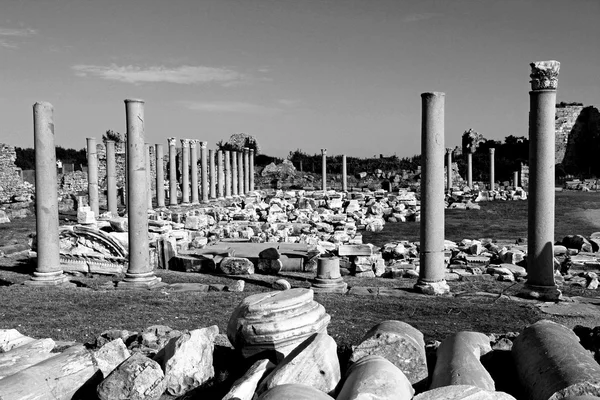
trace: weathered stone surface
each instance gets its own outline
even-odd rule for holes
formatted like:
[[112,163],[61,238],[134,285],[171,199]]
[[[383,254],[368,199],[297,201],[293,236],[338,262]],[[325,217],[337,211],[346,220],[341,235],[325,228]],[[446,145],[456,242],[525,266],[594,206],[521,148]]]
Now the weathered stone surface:
[[362,339],[360,344],[353,348],[353,352],[350,358],[350,363],[354,363],[367,356],[372,355],[382,356],[402,371],[411,384],[426,383],[428,376],[427,363],[423,335],[420,331],[408,324],[400,321],[392,320],[380,322],[368,331]]
[[165,388],[168,394],[179,396],[196,387],[203,385],[214,376],[213,359],[214,340],[218,332],[218,327],[214,325],[207,328],[198,329],[184,333],[180,336],[169,341],[164,350],[164,354],[163,369],[165,373]]
[[430,390],[417,395],[412,400],[516,400],[513,396],[503,392],[488,391],[475,386],[463,385],[451,385]]
[[0,353],[0,379],[18,372],[33,365],[43,361],[51,357],[55,356],[55,354],[50,353],[56,344],[51,338],[35,340],[15,348],[5,353]]
[[228,393],[224,396],[222,400],[252,400],[254,396],[258,383],[274,369],[276,366],[267,359],[263,359],[254,363],[243,376],[234,382]]
[[128,230],[128,219],[123,217],[114,217],[109,221],[110,223],[111,228],[117,232],[127,232]]
[[115,369],[105,380],[101,382],[97,389],[97,394],[100,400],[158,400],[164,391],[165,387],[164,376],[162,369],[158,363],[140,353],[135,353]]
[[245,282],[244,280],[236,280],[233,284],[226,286],[225,285],[224,291],[233,292],[244,292]]
[[272,287],[276,290],[287,290],[291,289],[291,285],[290,282],[284,279],[279,279],[274,282],[273,283]]
[[246,258],[238,257],[224,257],[219,264],[218,269],[221,273],[229,275],[233,275],[254,274],[254,266],[252,262]]
[[564,326],[548,320],[541,320],[526,328],[513,342],[512,353],[519,379],[532,400],[550,399],[555,400],[576,395],[585,395],[600,396],[600,367],[591,354],[579,343],[579,339],[575,333]]
[[282,256],[281,255],[277,249],[277,248],[273,247],[269,247],[269,248],[262,250],[259,254],[259,258],[264,259],[272,260],[276,260],[280,258]]
[[98,367],[101,371],[104,377],[106,377],[119,365],[124,361],[131,356],[129,351],[121,338],[119,338],[107,343],[98,350],[94,352],[94,357],[96,358]]
[[288,383],[295,383],[308,385],[325,393],[332,394],[341,378],[336,343],[330,336],[325,333],[316,333],[308,338],[283,359],[258,387],[257,393],[260,394],[274,387]]
[[0,353],[9,351],[12,349],[34,341],[35,339],[24,335],[19,332],[15,329],[0,329]]
[[279,273],[283,268],[283,264],[281,259],[266,259],[260,258],[257,263],[257,269],[262,273],[275,275]]
[[332,397],[318,390],[307,385],[299,384],[284,384],[273,388],[262,394],[257,400],[281,400],[285,399],[294,400],[334,400]]

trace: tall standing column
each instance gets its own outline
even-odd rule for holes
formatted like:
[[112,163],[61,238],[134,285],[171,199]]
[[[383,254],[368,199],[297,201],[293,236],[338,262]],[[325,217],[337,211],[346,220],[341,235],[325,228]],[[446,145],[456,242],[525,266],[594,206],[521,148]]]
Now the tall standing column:
[[554,187],[555,171],[555,114],[556,94],[560,64],[556,61],[541,61],[531,63],[531,79],[529,126],[530,137],[529,158],[529,173],[528,231],[527,282],[524,289],[530,296],[544,299],[555,300],[561,297],[561,293],[558,289],[554,279],[553,249],[554,233],[555,191]]
[[249,148],[245,147],[244,149],[243,147],[244,165],[244,193],[246,196],[249,192],[250,187],[249,184]]
[[147,192],[146,190],[147,202],[147,209],[153,209],[153,199],[151,185],[152,180],[151,167],[151,144],[145,144],[145,162],[146,180]]
[[114,216],[118,216],[117,199],[117,191],[116,168],[115,143],[114,141],[106,140],[106,170],[107,192],[107,203],[108,211]]
[[244,175],[243,152],[239,150],[238,155],[238,191],[239,195],[244,195]]
[[446,186],[448,191],[450,191],[452,187],[452,149],[448,148],[446,150]]
[[[94,214],[97,219],[99,215],[99,204],[98,181],[98,162],[96,142],[96,138],[87,138],[87,142],[88,182],[88,189],[89,205]],[[54,165],[54,170],[57,168]]]
[[214,149],[209,149],[208,153],[209,163],[209,169],[210,191],[210,198],[215,200],[216,196],[216,181],[215,158]]
[[119,282],[117,287],[123,289],[142,287],[143,288],[155,285],[160,281],[154,274],[149,258],[148,222],[147,209],[147,191],[146,176],[144,130],[144,102],[141,100],[125,99],[128,143],[128,213],[129,262],[128,267],[124,280]]
[[201,180],[202,198],[202,202],[208,202],[209,198],[208,186],[207,165],[207,142],[204,141],[200,142],[201,148]]
[[322,190],[325,192],[327,189],[327,184],[326,180],[327,176],[326,163],[326,159],[327,149],[321,149],[322,155]]
[[176,138],[172,137],[168,138],[169,152],[169,205],[177,205],[177,174],[176,151]]
[[35,153],[36,227],[37,253],[37,264],[31,280],[25,282],[26,285],[45,286],[58,285],[67,282],[68,278],[64,275],[60,265],[59,252],[59,224],[57,186],[56,159],[54,132],[53,105],[46,102],[38,102],[33,105],[34,129],[34,149]]
[[468,186],[472,189],[473,185],[472,163],[472,155],[473,155],[472,151],[468,150],[467,155],[467,182]]
[[494,158],[495,152],[495,148],[491,148],[489,149],[490,159],[490,191],[493,191],[495,188],[495,156]]
[[445,93],[439,92],[422,93],[422,133],[421,142],[422,152],[421,196],[420,257],[420,268],[419,277],[415,288],[427,294],[444,294],[450,290],[445,280],[444,245],[444,113]]
[[165,205],[164,175],[164,164],[163,166],[164,158],[164,152],[162,144],[155,144],[155,153],[156,185],[156,189],[157,207],[164,207]]
[[250,148],[249,151],[249,189],[251,192],[255,190],[255,185],[254,168],[254,164],[255,150]]
[[347,159],[346,155],[342,155],[342,190],[343,192],[347,192]]
[[519,173],[518,171],[514,171],[513,174],[513,185],[516,189],[517,188],[519,183],[518,182]]
[[189,139],[181,139],[182,149],[182,182],[181,186],[182,190],[182,203],[187,204],[190,202],[189,189],[189,166],[190,162],[189,143]]
[[198,160],[197,147],[198,140],[194,139],[190,139],[190,155],[191,161],[190,159],[191,171],[191,200],[193,204],[199,203],[198,190],[198,168],[197,164]]
[[224,180],[225,174],[224,176],[223,155],[223,151],[218,149],[217,154],[217,162],[218,188],[218,198],[223,200],[224,196]]
[[239,189],[238,182],[238,152],[236,151],[232,151],[231,165],[232,187],[232,194],[235,196],[239,194],[238,187]]
[[230,158],[231,153],[228,149],[224,151],[225,173],[225,197],[227,198],[231,198],[232,193],[232,189],[231,185],[232,179],[231,156]]

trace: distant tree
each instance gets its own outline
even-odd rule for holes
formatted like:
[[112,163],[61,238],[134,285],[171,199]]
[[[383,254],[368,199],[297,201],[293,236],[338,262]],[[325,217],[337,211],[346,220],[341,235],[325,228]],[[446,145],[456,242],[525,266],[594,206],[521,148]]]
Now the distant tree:
[[238,133],[232,135],[226,143],[222,140],[216,143],[218,150],[242,151],[246,147],[255,151],[255,155],[260,155],[260,147],[258,142],[254,136],[244,133]]
[[[56,158],[64,163],[72,163],[76,166],[87,165],[87,157],[85,148],[78,150],[56,146]],[[16,157],[15,165],[24,170],[31,170],[35,169],[35,150],[32,148],[25,148],[15,147]]]
[[103,136],[103,141],[106,142],[107,140],[114,141],[118,143],[125,142],[125,135],[115,131],[111,130],[107,130],[105,134]]

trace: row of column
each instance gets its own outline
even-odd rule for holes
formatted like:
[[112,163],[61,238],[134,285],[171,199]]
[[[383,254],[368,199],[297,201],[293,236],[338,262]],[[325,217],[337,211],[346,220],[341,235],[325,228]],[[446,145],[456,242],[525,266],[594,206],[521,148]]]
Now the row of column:
[[[449,191],[451,189],[453,184],[452,175],[452,149],[446,149],[446,187]],[[490,175],[489,182],[490,190],[495,190],[495,148],[489,148],[490,160]],[[473,154],[470,150],[467,154],[467,185],[472,188],[473,184],[472,173],[472,154]],[[518,171],[514,171],[513,176],[513,184],[516,188],[519,184],[518,179]]]

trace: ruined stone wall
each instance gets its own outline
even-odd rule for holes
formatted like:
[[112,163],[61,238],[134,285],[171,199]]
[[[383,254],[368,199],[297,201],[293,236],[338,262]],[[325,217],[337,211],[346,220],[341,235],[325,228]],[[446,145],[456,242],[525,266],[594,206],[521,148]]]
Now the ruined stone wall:
[[582,106],[563,106],[561,107],[557,106],[555,120],[556,141],[555,152],[555,164],[563,163],[567,147],[569,136],[578,117],[584,107]]
[[14,146],[4,144],[0,144],[0,199],[5,200],[18,193],[23,184],[23,181],[20,173],[21,169],[15,166],[16,156],[16,152]]

